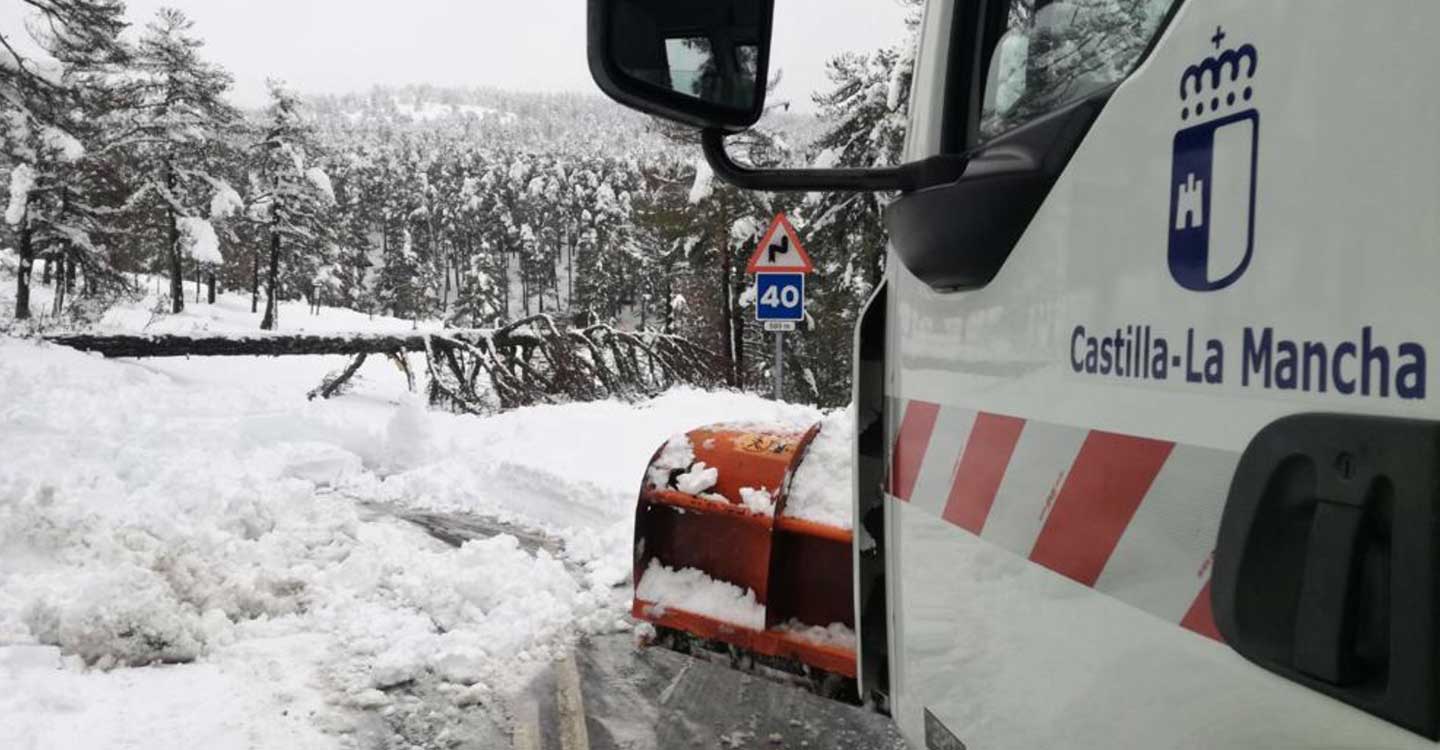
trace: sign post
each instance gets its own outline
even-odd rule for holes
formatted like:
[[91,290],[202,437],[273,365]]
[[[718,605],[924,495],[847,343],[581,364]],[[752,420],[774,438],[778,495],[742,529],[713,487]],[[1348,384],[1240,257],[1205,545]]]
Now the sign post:
[[784,369],[783,353],[784,349],[784,330],[776,330],[774,338],[773,388],[773,399],[777,401],[782,400],[783,393]]
[[796,323],[805,320],[805,276],[813,270],[813,263],[800,241],[797,233],[782,212],[777,215],[749,260],[746,271],[755,275],[756,320],[764,324],[765,330],[775,333],[773,375],[774,399],[781,400],[783,392],[784,349],[784,332],[796,330]]

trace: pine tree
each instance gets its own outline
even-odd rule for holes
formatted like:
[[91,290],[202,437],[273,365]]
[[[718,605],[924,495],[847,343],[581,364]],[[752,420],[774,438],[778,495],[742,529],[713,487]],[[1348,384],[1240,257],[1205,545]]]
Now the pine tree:
[[211,221],[214,206],[224,212],[233,210],[234,188],[218,175],[225,161],[225,137],[238,126],[239,113],[223,99],[233,82],[230,74],[200,58],[203,42],[192,33],[194,23],[178,10],[162,7],[140,40],[135,63],[134,106],[134,150],[141,174],[137,195],[130,203],[149,218],[147,225],[163,227],[164,242],[158,242],[170,280],[171,312],[178,313],[184,309],[184,257],[213,266],[222,263],[216,233]]
[[281,273],[282,253],[288,250],[288,259],[300,269],[295,276],[307,282],[315,277],[316,260],[330,245],[327,215],[335,202],[332,183],[322,168],[307,165],[307,154],[313,148],[311,127],[303,118],[299,96],[278,82],[270,81],[271,102],[263,139],[260,144],[250,209],[251,220],[264,225],[269,249],[266,279],[267,298],[261,329],[270,330],[277,328],[279,303],[283,295]]
[[[821,192],[805,197],[797,221],[818,266],[807,283],[807,315],[825,323],[791,339],[787,361],[791,369],[805,376],[787,379],[787,398],[839,405],[850,398],[851,335],[861,307],[883,277],[886,234],[882,214],[894,195],[883,193]],[[866,168],[896,165],[902,158],[919,17],[917,8],[908,18],[909,38],[895,45],[864,54],[843,52],[826,63],[831,87],[812,96],[826,129],[811,146],[811,160],[816,166]]]
[[[129,56],[119,36],[125,27],[122,4],[117,0],[22,0],[41,20],[32,26],[45,57],[35,60],[18,52],[13,38],[0,29],[0,156],[10,165],[5,223],[17,234],[19,255],[15,318],[30,318],[30,282],[35,258],[56,248],[78,247],[88,269],[108,270],[109,264],[102,247],[93,241],[98,213],[92,195],[98,183],[95,161],[81,164],[88,151],[80,138],[109,101],[94,90],[106,71],[124,63]],[[77,257],[67,252],[61,260],[72,270]],[[73,273],[64,276],[66,285],[72,284]]]

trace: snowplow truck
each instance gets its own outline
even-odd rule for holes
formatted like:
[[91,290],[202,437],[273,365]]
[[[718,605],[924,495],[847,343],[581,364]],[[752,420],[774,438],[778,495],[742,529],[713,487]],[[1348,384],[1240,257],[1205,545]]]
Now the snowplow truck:
[[714,174],[741,188],[775,191],[885,191],[897,196],[887,207],[886,274],[854,330],[849,524],[812,524],[793,517],[786,495],[825,430],[736,425],[701,429],[660,449],[645,476],[636,520],[636,617],[747,659],[801,664],[800,674],[853,678],[856,697],[890,714],[914,748],[1435,747],[1440,732],[1440,406],[1430,399],[1429,353],[1440,343],[1437,315],[1440,98],[1434,97],[1440,3],[1321,0],[931,0],[924,8],[910,85],[905,156],[895,167],[776,169],[753,166],[726,141],[760,120],[771,75],[774,0],[588,0],[589,65],[600,88],[620,103],[697,129]]

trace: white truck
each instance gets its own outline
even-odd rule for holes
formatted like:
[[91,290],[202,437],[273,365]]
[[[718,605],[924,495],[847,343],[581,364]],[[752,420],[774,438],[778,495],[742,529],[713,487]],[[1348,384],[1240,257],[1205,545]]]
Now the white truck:
[[[855,332],[855,538],[842,537],[851,567],[820,572],[854,592],[844,605],[857,636],[850,663],[696,619],[660,623],[853,678],[862,700],[890,712],[914,748],[1432,748],[1440,734],[1440,409],[1429,398],[1440,272],[1440,97],[1435,96],[1440,2],[1319,0],[930,0],[925,10],[912,91],[906,163],[890,169],[755,170],[730,158],[724,139],[754,124],[764,108],[774,0],[589,0],[590,68],[601,89],[624,104],[702,129],[706,155],[719,176],[747,189],[900,191],[885,217],[890,235],[886,278]],[[642,523],[666,487],[647,484],[637,525],[637,567],[675,532]],[[777,514],[756,554],[775,555],[785,530]],[[809,435],[775,448],[799,462]]]

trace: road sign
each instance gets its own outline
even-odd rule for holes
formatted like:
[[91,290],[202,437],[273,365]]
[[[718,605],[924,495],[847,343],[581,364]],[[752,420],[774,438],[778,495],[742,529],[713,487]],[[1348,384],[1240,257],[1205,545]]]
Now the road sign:
[[762,272],[756,275],[756,320],[761,322],[774,321],[800,321],[805,319],[805,274],[797,272],[789,273]]
[[747,273],[757,274],[775,272],[790,272],[807,273],[812,271],[814,267],[809,255],[801,243],[797,233],[784,214],[780,212],[774,219],[748,262]]
[[775,350],[773,370],[774,398],[779,401],[783,395],[784,349],[784,332],[795,330],[795,323],[805,319],[805,275],[814,270],[814,266],[797,233],[784,214],[776,215],[747,264],[747,272],[756,275],[756,320],[764,323],[765,330],[774,332]]

